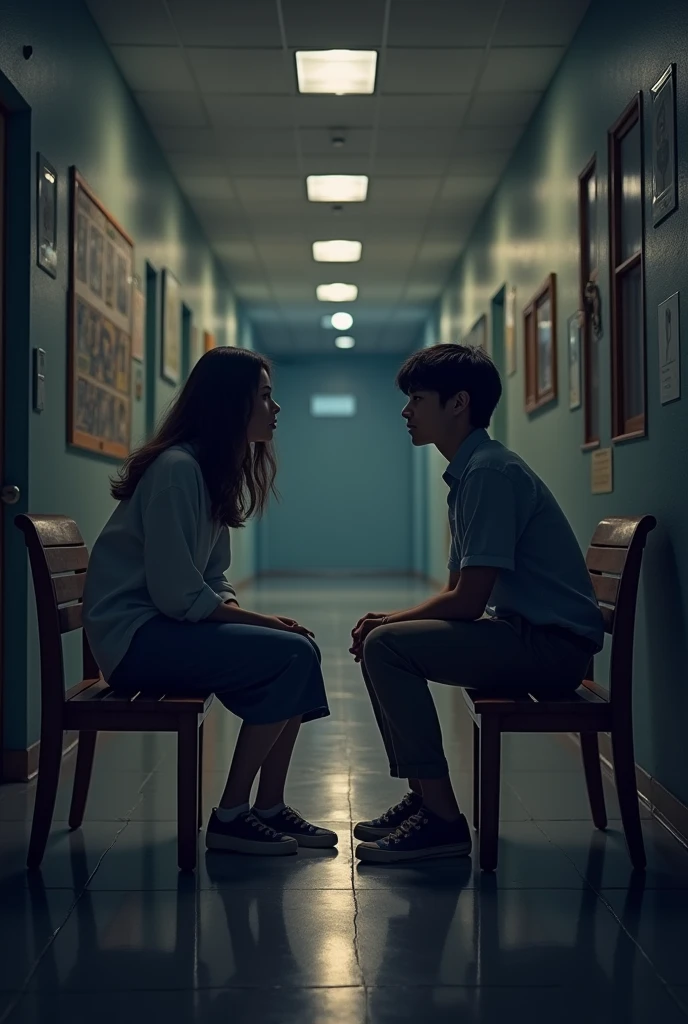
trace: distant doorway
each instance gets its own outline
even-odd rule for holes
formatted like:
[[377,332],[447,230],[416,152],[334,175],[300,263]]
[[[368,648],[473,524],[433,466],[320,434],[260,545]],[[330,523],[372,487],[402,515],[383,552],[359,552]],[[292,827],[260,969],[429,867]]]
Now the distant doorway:
[[502,287],[491,300],[491,324],[490,353],[501,375],[503,391],[501,399],[493,417],[490,433],[494,439],[506,445],[507,441],[507,381],[505,331],[505,299],[506,285]]

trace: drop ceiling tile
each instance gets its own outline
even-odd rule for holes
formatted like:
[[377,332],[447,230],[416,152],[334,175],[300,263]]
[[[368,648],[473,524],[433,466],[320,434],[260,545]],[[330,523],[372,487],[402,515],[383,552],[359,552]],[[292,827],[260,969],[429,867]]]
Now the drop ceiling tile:
[[233,154],[224,155],[227,165],[232,177],[244,177],[271,178],[277,176],[285,177],[299,175],[300,169],[295,152],[293,156],[273,157],[274,158],[237,156]]
[[438,298],[444,281],[435,282],[426,284],[412,282],[407,285],[405,292],[405,300],[416,302],[431,302]]
[[479,154],[466,151],[460,153],[453,158],[447,168],[447,174],[455,176],[501,175],[508,162],[510,155],[510,151],[504,150],[497,152],[484,152]]
[[514,125],[497,128],[490,128],[474,127],[462,129],[455,137],[453,141],[453,153],[458,156],[465,154],[478,155],[495,152],[512,152],[523,131],[521,125]]
[[478,5],[472,0],[396,0],[391,7],[388,42],[390,47],[410,47],[483,46],[487,45],[501,5],[501,0],[482,0]]
[[298,203],[306,198],[305,184],[302,178],[294,176],[292,177],[268,177],[260,178],[252,177],[244,178],[234,177],[232,181],[236,192],[242,200],[250,202],[255,201],[271,200],[289,204]]
[[345,4],[324,3],[320,0],[281,0],[288,46],[296,48],[373,48],[381,46],[383,34],[385,0],[346,0]]
[[484,58],[484,50],[480,48],[428,49],[399,48],[387,50],[383,67],[380,74],[380,91],[384,94],[405,93],[416,94],[422,93],[445,94],[470,93]]
[[271,301],[271,293],[269,287],[265,284],[255,280],[238,283],[234,281],[236,292],[239,298],[246,302],[267,302]]
[[278,47],[282,44],[275,0],[212,0],[167,0],[172,18],[182,43],[187,46],[268,47]]
[[131,90],[135,92],[193,92],[195,85],[181,49],[176,47],[137,45],[139,46],[117,45],[111,47],[113,55],[121,71]]
[[[370,154],[373,132],[369,129],[338,129],[316,128],[301,128],[298,133],[302,152],[305,158],[313,156],[332,156],[336,158],[341,153],[346,153],[346,157],[366,157]],[[332,140],[336,137],[345,139],[344,147],[339,148],[334,146]]]
[[151,126],[156,127],[204,127],[208,125],[208,120],[201,100],[197,93],[157,92],[137,92],[135,98]]
[[177,42],[172,25],[167,15],[163,4],[156,0],[119,0],[115,3],[111,0],[87,0],[87,6],[103,37],[108,44],[119,45],[176,46]]
[[476,95],[472,104],[467,124],[471,126],[505,127],[517,125],[526,126],[542,97],[542,93],[538,91],[528,92],[519,92],[511,91],[503,93],[481,93]]
[[470,98],[468,94],[444,95],[383,95],[378,97],[379,109],[379,125],[383,128],[402,127],[407,128],[424,127],[422,128],[444,127],[452,129],[460,125],[467,111]]
[[442,204],[457,204],[483,202],[489,197],[494,190],[499,180],[497,175],[491,176],[449,176],[444,181],[439,199]]
[[396,158],[381,156],[376,157],[372,172],[373,176],[371,182],[377,179],[390,177],[409,177],[413,178],[433,176],[440,176],[445,173],[447,157],[430,154],[422,154],[411,157],[406,157],[402,162]]
[[167,160],[177,178],[185,176],[194,177],[220,177],[227,173],[221,158],[214,154],[200,154],[196,152],[185,153],[171,152],[166,154]]
[[161,127],[153,129],[156,137],[165,151],[170,154],[175,153],[180,153],[206,155],[211,157],[218,156],[218,148],[215,134],[210,128],[183,128]]
[[490,50],[485,70],[480,82],[479,92],[545,91],[564,54],[565,48],[560,46],[542,47],[532,47],[508,47],[494,48]]
[[420,152],[431,157],[447,157],[452,151],[455,145],[455,132],[442,129],[417,129],[390,128],[379,130],[377,138],[377,151],[381,157],[395,157],[400,158],[414,155]]
[[494,40],[494,45],[528,46],[537,45],[568,46],[587,9],[591,0],[559,0],[555,3],[550,0],[507,0]]
[[293,72],[283,52],[278,49],[265,49],[203,48],[191,47],[186,51],[200,88],[203,93],[258,94],[291,94],[294,88]]
[[222,201],[234,198],[235,193],[228,175],[216,175],[218,176],[177,174],[177,179],[182,190],[189,199],[217,200]]
[[248,268],[256,272],[257,268],[257,255],[256,248],[252,243],[244,241],[236,241],[232,239],[227,240],[216,243],[215,247],[215,251],[219,258],[231,264],[237,271],[241,268]]
[[370,205],[374,204],[380,208],[390,207],[396,211],[401,204],[409,204],[426,203],[432,200],[438,192],[442,182],[440,175],[420,177],[415,177],[412,182],[408,178],[400,177],[381,177],[376,175],[370,183],[369,194]]

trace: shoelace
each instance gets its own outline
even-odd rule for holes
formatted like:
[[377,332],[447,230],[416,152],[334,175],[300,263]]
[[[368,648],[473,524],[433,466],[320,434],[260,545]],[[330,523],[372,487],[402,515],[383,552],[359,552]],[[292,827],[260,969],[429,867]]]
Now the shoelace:
[[425,809],[422,807],[419,811],[412,815],[384,840],[388,843],[392,842],[399,843],[410,836],[413,830],[420,831],[422,825],[427,824],[428,820],[425,816]]
[[255,815],[248,814],[245,819],[252,827],[257,828],[262,832],[265,832],[267,838],[272,838],[279,835],[278,832],[258,819]]
[[406,794],[400,802],[400,803],[391,808],[382,815],[379,820],[384,823],[387,823],[393,815],[397,814],[405,808],[411,806],[412,801],[409,794]]
[[311,833],[316,831],[315,827],[305,820],[298,811],[289,806],[287,806],[283,809],[282,814],[287,822],[294,821],[300,829],[307,828]]

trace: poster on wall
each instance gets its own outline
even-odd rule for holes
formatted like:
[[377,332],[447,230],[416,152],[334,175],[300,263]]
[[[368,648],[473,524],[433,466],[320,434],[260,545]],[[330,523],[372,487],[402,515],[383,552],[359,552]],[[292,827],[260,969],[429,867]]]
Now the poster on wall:
[[680,396],[680,335],[679,312],[679,294],[677,291],[658,306],[658,332],[660,375],[660,400],[663,405],[678,400]]
[[672,213],[678,206],[677,156],[676,137],[676,64],[671,64],[652,88],[652,207],[653,223],[655,227]]
[[582,403],[582,368],[581,355],[582,323],[581,314],[577,312],[567,320],[568,332],[568,355],[569,377],[569,407],[571,411],[578,409]]
[[516,287],[507,288],[505,308],[505,349],[507,374],[511,376],[515,374],[517,369],[516,340]]
[[182,351],[181,328],[181,291],[179,282],[169,270],[165,269],[163,273],[163,311],[162,334],[162,378],[171,384],[178,386],[181,381],[181,363]]
[[67,436],[72,446],[124,459],[129,453],[131,426],[131,365],[133,241],[101,203],[76,170],[72,168],[71,258],[69,304],[70,313]]
[[142,363],[144,359],[145,304],[145,298],[143,293],[135,283],[132,294],[132,358]]

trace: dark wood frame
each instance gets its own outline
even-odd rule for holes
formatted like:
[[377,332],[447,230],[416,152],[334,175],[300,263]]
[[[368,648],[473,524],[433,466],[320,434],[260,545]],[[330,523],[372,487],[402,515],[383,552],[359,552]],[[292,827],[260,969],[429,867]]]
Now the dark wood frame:
[[[593,176],[597,179],[597,155],[593,154],[578,178],[579,244],[580,249],[579,256],[579,298],[580,308],[583,312],[583,323],[582,332],[584,431],[583,450],[593,449],[600,445],[600,437],[593,435],[591,424],[591,389],[592,345],[592,316],[585,300],[585,287],[590,280],[597,284],[599,269],[599,261],[592,276],[589,261],[590,240],[588,236],[588,227],[585,212],[588,201],[588,183]],[[600,412],[598,400],[597,418],[599,428]]]
[[[184,349],[182,325],[182,312],[181,285],[175,274],[168,268],[163,268],[161,283],[162,287],[161,304],[162,313],[161,320],[161,354],[160,369],[161,379],[174,386],[179,386],[183,378]],[[169,326],[167,304],[171,281],[177,289],[176,317],[178,324],[179,351],[178,373],[176,380],[172,374],[166,372],[166,354],[168,350],[168,332]]]
[[[652,102],[652,197],[651,202],[653,226],[656,227],[678,209],[679,202],[678,193],[677,113],[676,108],[676,63],[671,63],[666,69],[652,88],[651,92]],[[672,134],[673,150],[673,159],[672,163],[673,177],[673,193],[667,197],[670,201],[657,202],[658,198],[655,194],[656,183],[655,178],[655,119],[654,114],[656,98],[664,88],[667,82],[671,82],[672,100],[671,121],[667,130]]]
[[41,675],[41,736],[37,785],[27,864],[30,869],[39,869],[44,854],[53,816],[62,759],[64,731],[79,733],[77,758],[69,820],[71,829],[79,828],[84,818],[98,731],[129,732],[170,731],[178,735],[178,859],[180,870],[194,870],[197,862],[197,843],[202,814],[203,721],[214,698],[195,695],[166,696],[162,693],[114,692],[102,677],[83,629],[82,637],[83,680],[66,690],[62,638],[64,634],[82,628],[82,600],[89,555],[76,523],[64,516],[39,515],[17,515],[15,525],[23,532],[29,554],[35,594],[39,636]]
[[473,818],[480,837],[480,867],[489,872],[497,867],[500,787],[501,737],[504,732],[580,734],[582,757],[593,821],[597,828],[606,829],[607,821],[600,763],[598,733],[610,733],[614,757],[614,773],[623,826],[633,869],[644,871],[646,861],[636,786],[632,710],[633,651],[638,588],[643,554],[648,534],[656,527],[656,520],[652,516],[617,518],[602,521],[595,531],[585,560],[604,618],[605,632],[611,636],[609,689],[594,682],[594,657],[591,661],[584,682],[572,697],[557,698],[529,693],[517,697],[463,690],[463,695],[474,724]]
[[[36,253],[37,265],[52,278],[56,280],[58,267],[57,246],[57,217],[58,175],[53,165],[38,152],[36,162]],[[54,241],[55,263],[54,267],[42,260],[41,251],[42,227],[40,220],[41,214],[41,199],[44,169],[48,171],[53,175],[54,203],[55,212]]]
[[[611,350],[612,388],[612,442],[616,443],[644,437],[647,432],[647,345],[644,266],[645,258],[644,161],[644,141],[642,107],[642,93],[638,92],[608,133],[609,153],[609,207],[610,241]],[[621,283],[623,276],[640,266],[641,310],[641,329],[643,356],[643,414],[630,418],[626,417],[624,407],[624,363],[623,340],[621,336]],[[641,249],[619,264],[618,257],[621,247],[622,220],[621,215],[621,192],[622,172],[620,154],[621,141],[636,124],[639,124],[641,183]]]
[[[556,273],[552,273],[546,279],[523,310],[524,336],[525,400],[525,409],[527,413],[536,412],[557,399],[558,393],[557,329]],[[550,302],[552,329],[552,385],[548,391],[541,395],[538,390],[539,370],[539,347],[537,343],[537,309],[547,297]]]
[[[130,236],[99,200],[83,177],[73,166],[71,172],[70,243],[68,345],[67,420],[67,441],[71,446],[118,459],[127,458],[130,448],[132,408],[131,387],[125,397],[128,403],[128,439],[126,445],[101,439],[76,429],[75,422],[75,356],[77,343],[76,332],[77,325],[76,310],[77,297],[75,288],[76,266],[77,189],[82,189],[89,199],[100,211],[131,248],[132,276],[134,265],[134,242]],[[132,297],[130,293],[129,370],[131,384],[131,327]]]

